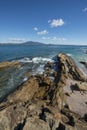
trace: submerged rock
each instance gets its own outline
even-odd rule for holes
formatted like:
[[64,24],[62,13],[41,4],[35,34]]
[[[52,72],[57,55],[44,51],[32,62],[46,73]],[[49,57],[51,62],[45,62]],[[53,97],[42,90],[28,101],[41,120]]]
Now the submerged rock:
[[[55,80],[51,80],[50,76],[51,74],[51,63],[49,63],[44,67],[50,69],[49,74],[49,76],[45,73],[41,75],[30,76],[28,80],[17,88],[13,93],[9,94],[9,95],[4,101],[0,103],[0,130],[50,130],[87,130],[87,115],[86,111],[82,106],[82,111],[84,110],[84,113],[83,118],[80,113],[78,109],[72,109],[73,104],[76,108],[76,104],[72,103],[72,95],[75,94],[80,94],[84,91],[87,96],[86,90],[87,92],[87,79],[77,66],[76,66],[74,62],[70,57],[62,53],[58,55],[58,61],[56,65],[57,68],[55,74],[53,75]],[[78,99],[74,99],[79,102],[79,96]],[[85,99],[83,102],[85,101],[85,105],[87,105]]]

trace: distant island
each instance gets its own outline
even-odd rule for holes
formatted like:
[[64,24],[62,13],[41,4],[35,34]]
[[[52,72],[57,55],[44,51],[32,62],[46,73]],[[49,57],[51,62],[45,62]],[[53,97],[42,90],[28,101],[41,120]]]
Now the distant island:
[[38,42],[30,41],[26,41],[28,42],[16,43],[0,43],[0,45],[39,45],[39,46],[43,45],[47,45],[48,44]]
[[[25,41],[27,42],[23,42],[13,43],[15,42],[11,43],[13,42],[9,43],[10,42],[6,43],[0,43],[0,46],[7,45],[23,45],[36,46],[44,46],[42,45],[47,46],[81,46],[83,45],[79,45],[75,44],[77,45],[71,44],[73,45],[68,44],[64,45],[66,44],[58,44],[54,43],[56,44],[48,43],[49,44],[39,42],[37,41]],[[85,44],[84,46],[86,46]],[[87,52],[86,51],[86,53],[87,53]]]

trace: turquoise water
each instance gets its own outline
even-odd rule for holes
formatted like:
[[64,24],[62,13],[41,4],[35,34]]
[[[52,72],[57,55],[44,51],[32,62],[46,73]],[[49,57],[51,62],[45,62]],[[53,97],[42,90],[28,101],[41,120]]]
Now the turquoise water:
[[[54,45],[56,46],[50,45],[37,46],[21,45],[0,45],[0,62],[5,61],[12,61],[12,62],[17,60],[17,61],[21,62],[22,66],[21,68],[17,69],[10,68],[4,71],[0,72],[0,79],[4,79],[2,80],[0,80],[0,99],[1,99],[7,94],[18,86],[28,78],[25,75],[25,73],[30,72],[28,73],[34,74],[38,73],[42,73],[43,71],[44,64],[49,61],[53,61],[54,57],[59,53],[61,52],[65,53],[73,58],[78,66],[87,74],[87,70],[84,66],[79,63],[79,61],[86,61],[87,63],[87,56],[86,52],[87,50],[87,46],[68,46]],[[4,77],[6,78],[3,78]]]
[[0,62],[3,61],[11,60],[9,61],[16,59],[21,59],[25,57],[32,58],[36,57],[40,57],[51,58],[61,52],[63,52],[67,54],[70,54],[73,58],[74,56],[74,59],[80,60],[81,58],[85,60],[87,60],[87,54],[83,53],[87,50],[87,46],[59,46],[61,45],[57,46],[51,46],[53,45],[44,46],[36,46],[20,45],[3,45],[1,46],[0,47]]

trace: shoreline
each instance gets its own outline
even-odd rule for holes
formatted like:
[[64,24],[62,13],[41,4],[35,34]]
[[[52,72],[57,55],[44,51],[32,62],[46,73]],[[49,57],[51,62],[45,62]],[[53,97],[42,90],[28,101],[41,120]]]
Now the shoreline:
[[[7,126],[10,130],[18,130],[20,126],[21,128],[22,126],[22,130],[30,129],[34,130],[35,126],[37,130],[41,130],[41,128],[43,128],[42,130],[51,130],[53,127],[53,130],[61,129],[64,130],[66,129],[71,130],[86,130],[87,128],[87,109],[86,111],[87,105],[87,101],[86,103],[87,95],[87,78],[83,73],[75,64],[72,58],[71,57],[66,55],[67,54],[60,53],[57,57],[57,62],[55,63],[56,69],[55,71],[52,71],[53,63],[49,62],[44,66],[45,72],[44,70],[44,74],[38,74],[34,76],[29,76],[28,80],[21,84],[15,91],[8,95],[4,102],[0,103],[0,124],[1,130],[6,129]],[[3,120],[6,122],[6,125],[2,126]],[[50,77],[51,75],[54,79],[53,81]],[[12,124],[11,126],[11,122],[13,122]],[[54,122],[53,124],[51,123]]]

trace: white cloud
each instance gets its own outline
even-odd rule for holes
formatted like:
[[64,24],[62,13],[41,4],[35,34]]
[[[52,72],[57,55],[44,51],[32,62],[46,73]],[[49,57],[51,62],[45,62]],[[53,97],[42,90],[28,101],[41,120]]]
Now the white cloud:
[[16,43],[20,43],[28,41],[30,39],[20,38],[8,38],[8,41],[11,42]]
[[87,12],[87,7],[82,10],[83,12]]
[[38,31],[38,28],[36,27],[33,28],[35,29],[33,30]]
[[65,25],[64,24],[64,20],[60,18],[61,19],[58,19],[48,20],[48,22],[51,27],[51,28],[61,26]]
[[60,41],[60,42],[68,40],[66,38],[53,36],[54,37],[42,37],[43,40],[47,40],[54,41]]
[[46,30],[44,30],[36,33],[39,35],[44,35],[50,33]]

